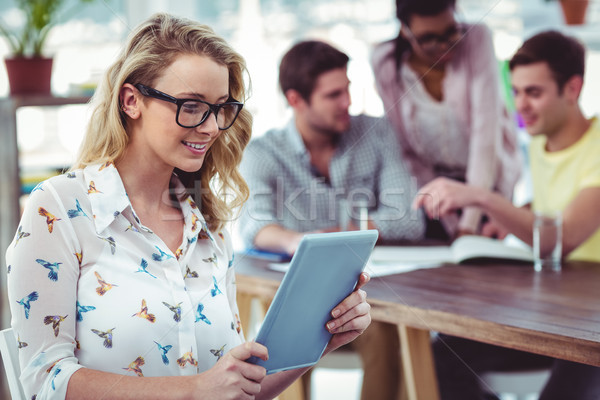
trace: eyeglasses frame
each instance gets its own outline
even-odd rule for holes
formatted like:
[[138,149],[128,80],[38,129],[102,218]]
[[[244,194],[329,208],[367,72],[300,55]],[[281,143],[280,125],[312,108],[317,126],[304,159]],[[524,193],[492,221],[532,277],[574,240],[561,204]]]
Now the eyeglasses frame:
[[[244,104],[230,97],[226,102],[219,104],[214,104],[198,99],[189,98],[179,99],[158,90],[139,83],[134,85],[142,95],[175,104],[177,105],[176,118],[176,123],[183,128],[194,128],[203,124],[210,115],[211,113],[215,115],[215,120],[221,108],[227,105],[234,105],[239,106],[238,110],[230,124],[225,128],[218,127],[219,130],[228,130],[235,122],[244,105]],[[179,115],[182,105],[189,101],[203,103],[209,107],[209,111],[204,115],[198,124],[191,126],[182,125],[179,121]]]
[[[450,41],[448,36],[446,33],[444,36],[440,35],[436,35],[434,39],[436,48],[438,48],[441,44],[445,44],[451,47],[461,40],[463,36],[467,33],[467,30],[464,23],[457,22],[455,26],[457,27],[457,31],[461,36],[458,40],[454,41]],[[424,48],[422,43],[420,43],[419,38],[417,38],[407,24],[403,24],[402,28],[409,34],[411,40],[415,43],[426,53],[430,53],[433,51],[429,51]]]

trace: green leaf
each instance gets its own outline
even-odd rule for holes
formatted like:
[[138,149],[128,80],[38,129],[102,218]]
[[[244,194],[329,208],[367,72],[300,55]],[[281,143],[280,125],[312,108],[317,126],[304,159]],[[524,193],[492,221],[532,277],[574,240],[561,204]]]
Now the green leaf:
[[[14,56],[24,56],[28,55],[37,56],[41,56],[48,33],[54,25],[56,25],[61,15],[67,15],[60,10],[65,4],[65,0],[15,0],[16,5],[24,14],[26,18],[25,23],[20,33],[21,34],[9,31],[4,21],[0,20],[0,35],[5,37]],[[95,0],[79,0],[80,4],[89,3]]]

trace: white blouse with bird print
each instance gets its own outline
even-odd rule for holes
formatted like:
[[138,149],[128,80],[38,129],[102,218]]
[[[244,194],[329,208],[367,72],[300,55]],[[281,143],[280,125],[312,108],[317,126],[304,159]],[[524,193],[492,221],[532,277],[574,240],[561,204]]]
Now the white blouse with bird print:
[[184,220],[183,242],[174,255],[158,236],[140,222],[131,205],[117,169],[109,164],[92,166],[49,179],[36,187],[29,198],[15,238],[7,250],[8,290],[13,327],[18,337],[22,382],[27,399],[65,399],[69,377],[81,367],[121,374],[144,376],[192,375],[209,369],[226,352],[243,342],[235,296],[235,282],[232,245],[226,232],[210,233],[201,213],[176,177],[172,179]]

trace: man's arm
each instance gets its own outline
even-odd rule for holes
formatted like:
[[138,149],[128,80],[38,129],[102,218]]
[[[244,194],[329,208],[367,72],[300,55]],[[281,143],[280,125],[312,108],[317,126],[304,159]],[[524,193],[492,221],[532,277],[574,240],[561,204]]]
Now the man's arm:
[[563,212],[563,254],[568,254],[584,242],[600,228],[600,212],[598,212],[598,204],[600,204],[600,187],[590,187],[581,190],[570,204],[566,208]]
[[280,225],[274,224],[270,224],[259,230],[254,239],[254,247],[261,249],[276,252],[285,253],[290,255],[294,254],[304,234],[296,231],[286,229]]
[[[530,245],[532,245],[534,213],[526,207],[518,208],[505,198],[493,192],[444,178],[439,178],[422,188],[413,202],[413,207],[424,207],[426,213],[432,218],[439,217],[465,206],[478,206],[487,212],[493,220],[500,224],[517,237]],[[596,231],[600,228],[600,215],[597,211],[597,205],[600,201],[600,187],[589,187],[581,190],[573,200],[563,211],[563,255],[567,255],[584,242]]]

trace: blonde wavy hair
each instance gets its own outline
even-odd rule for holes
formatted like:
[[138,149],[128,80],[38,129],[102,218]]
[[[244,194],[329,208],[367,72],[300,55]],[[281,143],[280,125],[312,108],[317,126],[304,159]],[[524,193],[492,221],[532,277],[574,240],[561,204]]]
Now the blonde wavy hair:
[[[93,112],[76,161],[72,169],[84,168],[86,165],[118,161],[124,154],[129,140],[126,116],[121,108],[119,93],[124,83],[152,85],[180,54],[196,54],[206,56],[229,69],[229,95],[242,103],[246,100],[245,76],[249,78],[244,59],[223,39],[209,27],[184,18],[180,18],[164,13],[157,13],[141,24],[133,31],[115,63],[106,72],[92,100]],[[177,175],[199,206],[211,230],[219,230],[232,216],[232,212],[246,201],[249,195],[248,187],[238,170],[243,151],[251,137],[252,116],[243,108],[233,126],[221,133],[206,155],[202,168],[196,172],[191,173],[175,169]],[[200,181],[200,194],[196,188]]]

